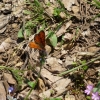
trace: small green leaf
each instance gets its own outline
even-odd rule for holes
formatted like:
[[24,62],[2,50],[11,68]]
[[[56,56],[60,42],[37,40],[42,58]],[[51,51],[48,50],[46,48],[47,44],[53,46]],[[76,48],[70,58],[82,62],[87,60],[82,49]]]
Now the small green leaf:
[[49,31],[47,37],[48,38],[49,38],[55,33],[53,31]]
[[23,32],[22,28],[21,28],[18,33],[18,38],[24,38],[23,33]]
[[[88,68],[88,66],[86,65],[84,67],[83,65],[83,70],[87,70]],[[80,62],[83,64],[86,64],[86,62],[85,60]]]
[[51,38],[49,38],[52,45],[54,48],[57,44],[57,36],[53,33],[55,32],[51,32],[52,35],[49,37]]
[[31,30],[29,29],[25,29],[26,35],[28,38],[31,34]]
[[100,43],[99,41],[96,45],[100,47]]
[[100,1],[96,0],[92,0],[94,1],[96,6],[99,8],[100,8]]
[[32,21],[27,21],[25,25],[25,28],[29,28],[34,26],[33,25]]
[[93,92],[97,92],[98,88],[93,88]]
[[59,16],[59,15],[61,11],[62,10],[58,8],[54,8],[53,16],[54,15],[55,16]]
[[27,10],[26,10],[24,10],[23,13],[27,15],[33,14],[29,11]]
[[34,0],[34,4],[35,3],[37,7],[40,7],[40,2],[38,0]]
[[86,96],[86,100],[91,100],[91,96]]
[[32,81],[28,82],[28,85],[32,88],[34,89],[36,85],[36,82],[30,82]]
[[52,98],[49,100],[63,100],[60,98]]

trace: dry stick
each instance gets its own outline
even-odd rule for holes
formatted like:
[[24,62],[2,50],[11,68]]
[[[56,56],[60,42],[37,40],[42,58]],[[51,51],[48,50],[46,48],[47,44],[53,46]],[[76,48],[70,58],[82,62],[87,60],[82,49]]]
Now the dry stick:
[[79,66],[72,69],[71,70],[60,73],[59,76],[61,76],[69,73],[80,68],[93,62],[99,59],[100,59],[100,56],[96,58],[91,60],[91,61],[88,62]]

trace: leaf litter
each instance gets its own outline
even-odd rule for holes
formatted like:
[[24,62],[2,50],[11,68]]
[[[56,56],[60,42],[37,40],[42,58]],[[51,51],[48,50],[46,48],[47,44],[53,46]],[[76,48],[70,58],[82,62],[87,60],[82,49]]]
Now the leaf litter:
[[[2,2],[5,6],[4,5],[1,12],[0,19],[3,15],[5,17],[1,19],[0,44],[0,83],[0,87],[2,91],[0,93],[0,100],[6,100],[6,98],[9,100],[12,98],[12,100],[20,100],[25,99],[30,91],[32,92],[30,94],[27,100],[41,100],[53,98],[61,98],[61,100],[87,100],[85,94],[84,96],[84,91],[87,85],[91,83],[95,85],[99,82],[100,74],[99,76],[100,70],[100,32],[99,21],[100,23],[99,16],[99,10],[96,6],[92,5],[92,1],[87,2],[83,0],[79,1],[80,0],[61,0],[63,1],[57,0],[34,0],[27,3],[32,3],[37,5],[41,4],[44,7],[37,6],[41,8],[37,9],[35,5],[33,8],[32,4],[31,7],[23,2],[10,1],[6,2],[6,4],[4,0]],[[45,48],[47,53],[45,57],[43,58],[40,57],[41,52],[38,50],[36,50],[29,48],[28,43],[34,40],[34,36],[33,33],[37,33],[38,29],[44,30],[47,36],[50,31],[53,31],[49,34],[53,38],[46,38],[46,44]],[[31,13],[32,16],[22,14],[24,8],[31,11],[35,6],[35,10]],[[28,82],[35,82],[38,78],[37,86],[31,91],[31,88],[28,84]],[[9,7],[9,3],[12,3],[14,7],[11,12],[10,6],[8,10],[5,10],[7,3]],[[95,58],[99,58],[97,60],[86,65],[85,64]],[[12,86],[15,90],[9,93],[8,89]],[[43,65],[41,70],[41,59],[44,60]],[[85,65],[81,69],[77,67],[83,64]],[[26,30],[29,30],[30,34],[26,35]],[[30,19],[32,23],[25,24]],[[66,74],[60,75],[66,71],[70,71]],[[20,29],[23,30],[19,33],[19,37],[17,37]],[[71,70],[76,68],[77,70],[71,71]],[[41,71],[40,76],[39,73],[40,69]],[[41,11],[43,8],[44,12]],[[54,38],[53,36],[52,33],[54,33]],[[29,25],[31,24],[34,26]],[[18,5],[18,7],[15,6]],[[20,8],[21,5],[21,10]],[[34,83],[33,86],[34,87]]]

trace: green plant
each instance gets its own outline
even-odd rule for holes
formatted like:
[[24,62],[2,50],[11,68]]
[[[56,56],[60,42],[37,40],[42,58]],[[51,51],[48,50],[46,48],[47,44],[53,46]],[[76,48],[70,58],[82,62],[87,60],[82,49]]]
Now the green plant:
[[57,44],[57,38],[56,34],[52,31],[49,31],[47,37],[48,38],[50,39],[50,42],[54,48]]
[[0,66],[0,69],[6,70],[10,71],[13,76],[16,80],[18,84],[17,86],[17,90],[20,90],[21,85],[22,86],[24,78],[21,76],[24,71],[19,70],[17,69],[11,68],[4,66]]
[[43,100],[63,100],[60,98],[46,98]]
[[100,59],[100,56],[94,59],[92,59],[88,62],[78,66],[70,70],[66,71],[63,72],[58,75],[61,76],[67,74],[76,70],[80,68],[81,70],[82,68],[83,67],[95,61]]
[[96,0],[92,0],[94,1],[94,4],[92,5],[94,5],[98,8],[100,8],[100,1]]

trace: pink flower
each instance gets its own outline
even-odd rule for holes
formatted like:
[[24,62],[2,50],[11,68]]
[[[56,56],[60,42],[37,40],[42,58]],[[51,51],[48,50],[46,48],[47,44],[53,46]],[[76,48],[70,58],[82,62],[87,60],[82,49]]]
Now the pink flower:
[[85,91],[84,91],[88,96],[90,94],[93,89],[93,85],[87,85],[87,87]]
[[96,93],[92,93],[92,99],[95,100],[100,100],[100,96],[99,96],[98,92],[94,92]]

